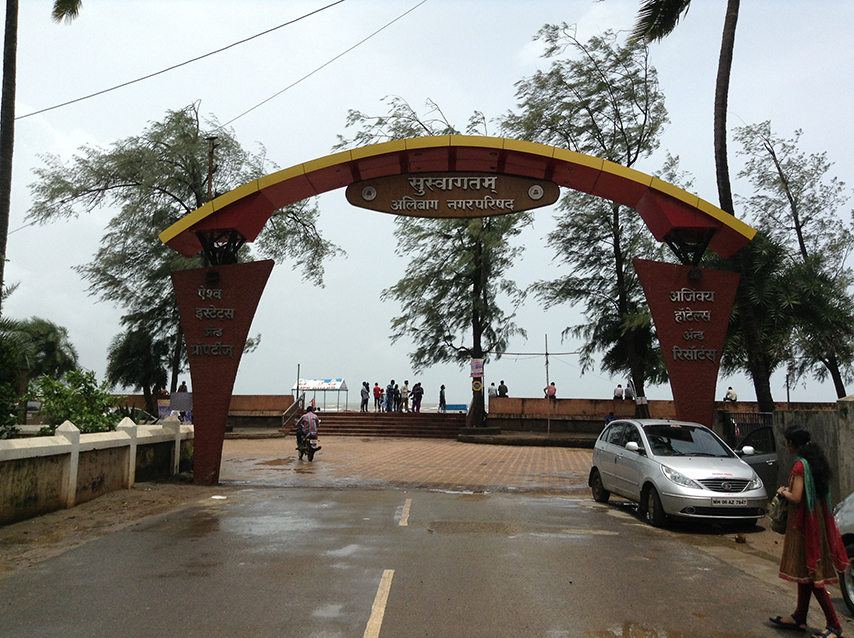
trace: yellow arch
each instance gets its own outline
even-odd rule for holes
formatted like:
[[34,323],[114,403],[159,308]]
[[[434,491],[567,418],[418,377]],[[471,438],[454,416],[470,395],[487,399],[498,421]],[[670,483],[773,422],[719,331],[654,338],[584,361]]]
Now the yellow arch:
[[215,199],[187,215],[158,235],[162,242],[186,256],[195,255],[202,247],[197,234],[237,231],[247,242],[254,240],[274,211],[307,198],[363,180],[398,174],[433,172],[490,172],[551,180],[562,186],[608,199],[636,209],[659,242],[672,238],[711,237],[708,247],[726,259],[751,240],[757,231],[706,201],[656,177],[598,158],[556,147],[511,139],[473,136],[437,136],[413,138],[372,145],[333,154],[285,169],[245,184]]

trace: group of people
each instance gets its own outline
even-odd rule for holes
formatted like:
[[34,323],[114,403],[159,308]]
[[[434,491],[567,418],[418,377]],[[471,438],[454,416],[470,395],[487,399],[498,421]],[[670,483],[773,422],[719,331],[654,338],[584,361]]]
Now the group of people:
[[621,384],[617,385],[613,392],[613,398],[616,400],[634,400],[636,397],[635,387],[631,378],[624,389]]
[[506,385],[504,380],[501,380],[499,385],[496,387],[495,382],[491,383],[487,391],[488,398],[492,399],[496,397],[508,397],[508,388]]
[[[369,412],[368,406],[371,395],[374,399],[374,412],[420,412],[424,391],[420,381],[410,388],[409,381],[405,380],[402,387],[392,379],[385,389],[376,382],[372,390],[367,382],[362,383],[360,412]],[[444,391],[444,385],[441,390]]]

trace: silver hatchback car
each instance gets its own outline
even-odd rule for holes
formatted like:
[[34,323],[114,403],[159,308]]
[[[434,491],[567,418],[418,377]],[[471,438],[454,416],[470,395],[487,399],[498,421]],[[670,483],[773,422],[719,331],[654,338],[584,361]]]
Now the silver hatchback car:
[[753,469],[741,459],[710,429],[695,423],[647,419],[613,421],[605,428],[595,443],[591,470],[588,483],[597,502],[606,502],[612,493],[638,503],[640,511],[653,526],[663,526],[668,516],[695,519],[720,519],[753,523],[764,515],[768,498],[762,481]]
[[[854,493],[852,493],[835,508],[835,519],[844,542],[849,561],[854,561]],[[840,587],[846,604],[853,615],[854,613],[854,563],[851,563],[845,572],[840,575]]]

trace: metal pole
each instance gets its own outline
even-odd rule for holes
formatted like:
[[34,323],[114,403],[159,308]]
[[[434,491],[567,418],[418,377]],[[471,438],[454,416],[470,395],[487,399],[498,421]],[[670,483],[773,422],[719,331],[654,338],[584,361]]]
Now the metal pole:
[[[547,333],[545,336],[545,358],[546,380],[546,387],[548,390],[549,384],[549,369],[548,352]],[[547,417],[547,435],[550,436],[550,421],[551,403],[548,395],[546,395]]]

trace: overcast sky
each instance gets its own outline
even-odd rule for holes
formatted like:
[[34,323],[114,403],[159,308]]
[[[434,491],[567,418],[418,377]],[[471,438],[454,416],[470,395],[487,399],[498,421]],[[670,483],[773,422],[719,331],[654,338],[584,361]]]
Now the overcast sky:
[[[42,316],[68,328],[82,365],[103,378],[109,341],[120,329],[121,310],[93,299],[73,267],[90,261],[114,209],[51,225],[24,227],[33,168],[43,164],[38,155],[50,152],[68,160],[81,145],[105,147],[198,100],[202,112],[229,121],[327,63],[412,8],[416,9],[302,82],[232,123],[237,139],[250,151],[262,144],[280,169],[330,154],[337,134],[344,134],[347,109],[384,114],[383,96],[398,95],[420,110],[428,98],[440,104],[449,120],[461,128],[476,109],[492,119],[515,107],[514,83],[548,66],[532,38],[545,23],[576,23],[580,39],[633,26],[638,0],[485,1],[415,0],[348,0],[318,14],[214,56],[111,93],[17,121],[7,283],[21,283],[3,311],[12,317]],[[403,276],[408,259],[395,255],[392,216],[350,207],[341,189],[320,197],[322,232],[348,254],[327,264],[325,289],[308,286],[287,263],[274,268],[250,332],[263,335],[260,347],[242,360],[235,387],[238,394],[289,393],[300,365],[303,378],[344,377],[356,402],[360,382],[423,381],[428,401],[435,402],[440,384],[446,384],[451,404],[470,398],[468,370],[438,365],[416,377],[408,364],[409,343],[389,344],[390,319],[401,311],[395,303],[379,301],[379,294]],[[17,116],[21,116],[152,73],[241,40],[325,6],[330,2],[185,0],[85,1],[80,17],[71,25],[52,23],[48,0],[24,0],[19,11]],[[771,119],[775,132],[786,137],[803,128],[802,151],[827,152],[837,177],[850,183],[854,162],[851,152],[854,4],[847,0],[756,0],[741,4],[729,101],[729,127]],[[661,168],[665,150],[680,156],[699,196],[717,204],[712,139],[712,104],[725,0],[695,2],[671,38],[650,48],[671,119],[658,154],[635,167],[650,174]],[[517,315],[529,338],[513,341],[511,352],[542,353],[547,335],[549,352],[575,352],[580,343],[559,337],[564,328],[584,320],[578,311],[567,307],[544,311],[531,299]],[[553,209],[540,209],[521,240],[527,251],[511,274],[522,287],[559,272],[543,239],[552,226]],[[549,374],[562,397],[609,397],[618,379],[595,370],[582,376],[575,355],[550,356]],[[504,379],[515,396],[540,396],[547,377],[543,356],[508,356],[486,366],[486,383]],[[791,390],[792,400],[834,401],[833,387],[812,381]],[[753,386],[745,377],[719,378],[717,395],[733,384],[742,399],[754,400]],[[785,377],[779,372],[771,382],[775,400],[786,400]],[[649,398],[670,398],[669,386],[648,387]],[[735,179],[734,192],[749,196],[749,185]],[[741,165],[730,142],[732,177]],[[293,311],[296,302],[312,311]]]

